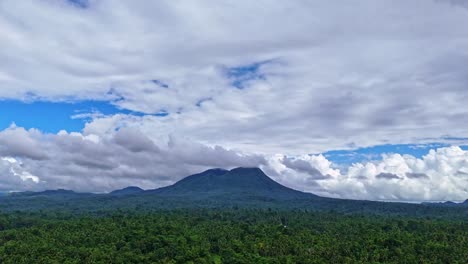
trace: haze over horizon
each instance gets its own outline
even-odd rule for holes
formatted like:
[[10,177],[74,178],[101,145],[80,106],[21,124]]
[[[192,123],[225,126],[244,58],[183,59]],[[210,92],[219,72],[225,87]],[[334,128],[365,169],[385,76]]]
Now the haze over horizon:
[[462,201],[468,199],[468,67],[468,10],[466,1],[450,0],[382,1],[360,0],[345,4],[340,1],[295,1],[278,3],[271,1],[219,1],[208,3],[165,1],[84,0],[5,0],[0,2],[0,191],[67,189],[83,192],[106,192],[130,186],[151,189],[169,185],[184,177],[210,168],[259,167],[271,178],[288,187],[328,197],[400,201]]

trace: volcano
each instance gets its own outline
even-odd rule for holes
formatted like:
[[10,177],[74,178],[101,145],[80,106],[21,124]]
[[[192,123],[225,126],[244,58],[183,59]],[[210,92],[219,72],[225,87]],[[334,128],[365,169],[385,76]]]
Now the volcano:
[[211,197],[216,196],[245,198],[246,197],[262,197],[270,199],[285,200],[319,197],[310,193],[306,193],[295,190],[282,185],[271,179],[259,168],[236,168],[231,170],[217,169],[211,169],[198,174],[191,175],[181,180],[170,186],[150,191],[161,196],[186,197]]

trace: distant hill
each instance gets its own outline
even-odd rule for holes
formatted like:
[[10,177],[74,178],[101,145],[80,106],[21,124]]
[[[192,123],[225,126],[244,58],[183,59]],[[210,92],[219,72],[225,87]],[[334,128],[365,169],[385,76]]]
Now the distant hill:
[[15,192],[10,194],[10,196],[19,197],[35,196],[56,197],[61,197],[68,196],[66,197],[75,196],[79,196],[88,195],[88,193],[79,193],[69,190],[62,189],[58,189],[56,190],[47,190],[39,192]]
[[423,205],[430,206],[447,207],[468,207],[468,199],[463,202],[454,202],[450,201],[442,202],[424,202]]
[[121,189],[113,191],[108,194],[113,195],[131,195],[138,194],[144,192],[144,190],[138,187],[132,186]]

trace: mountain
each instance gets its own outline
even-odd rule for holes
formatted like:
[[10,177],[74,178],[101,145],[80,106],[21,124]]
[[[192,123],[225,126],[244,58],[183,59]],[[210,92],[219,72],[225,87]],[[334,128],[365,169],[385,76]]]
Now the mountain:
[[202,198],[216,197],[239,198],[259,198],[281,200],[289,200],[293,199],[319,197],[309,193],[304,193],[284,186],[276,182],[270,178],[259,168],[237,168],[232,170],[216,169],[211,169],[198,174],[192,175],[185,178],[170,186],[150,191],[152,193],[161,196],[171,197]]
[[468,199],[463,202],[455,202],[451,201],[439,202],[423,202],[422,205],[429,206],[447,207],[468,207]]
[[125,195],[131,195],[138,194],[144,192],[144,190],[138,187],[134,186],[130,186],[122,189],[113,191],[108,194],[118,196]]
[[78,213],[94,212],[99,213],[116,210],[132,210],[141,211],[182,209],[215,208],[223,209],[236,208],[248,208],[290,210],[332,211],[348,214],[364,214],[397,215],[457,218],[468,218],[468,200],[461,204],[455,203],[425,204],[391,203],[371,201],[338,199],[321,197],[310,193],[301,192],[284,186],[274,181],[258,168],[236,168],[231,170],[217,169],[212,169],[186,177],[170,186],[151,190],[143,190],[138,187],[129,187],[106,194],[80,193],[62,189],[39,192],[28,192],[16,193],[5,196],[0,196],[0,212],[17,211],[57,210]]
[[56,190],[47,190],[39,192],[19,192],[11,193],[10,196],[23,197],[31,197],[31,196],[35,197],[39,196],[52,197],[64,197],[77,196],[88,195],[88,193],[79,193],[69,190],[62,189],[58,189]]

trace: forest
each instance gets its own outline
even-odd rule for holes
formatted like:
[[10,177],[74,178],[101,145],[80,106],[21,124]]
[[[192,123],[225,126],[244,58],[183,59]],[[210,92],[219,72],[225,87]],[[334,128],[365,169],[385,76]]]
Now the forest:
[[16,211],[0,214],[0,263],[276,263],[468,263],[468,225],[465,218],[388,216],[372,214],[348,214],[330,211],[255,209],[205,209],[162,210],[144,211],[116,210],[98,213],[85,213],[75,214],[58,210],[27,212]]

